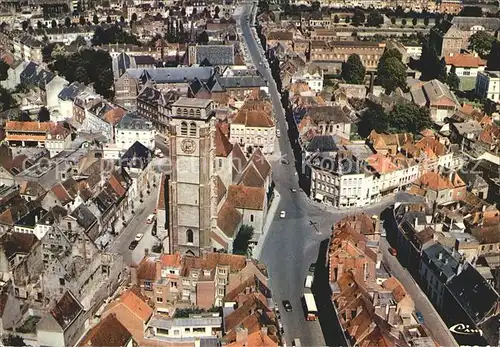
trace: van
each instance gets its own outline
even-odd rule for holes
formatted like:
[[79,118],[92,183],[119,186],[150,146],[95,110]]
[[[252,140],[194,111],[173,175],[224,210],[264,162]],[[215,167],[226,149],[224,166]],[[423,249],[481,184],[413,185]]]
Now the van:
[[155,214],[150,214],[147,218],[147,224],[152,224],[155,220],[155,216],[156,218]]
[[314,278],[312,275],[308,275],[307,277],[306,275],[305,284],[305,288],[309,288],[309,290],[312,286],[312,285]]

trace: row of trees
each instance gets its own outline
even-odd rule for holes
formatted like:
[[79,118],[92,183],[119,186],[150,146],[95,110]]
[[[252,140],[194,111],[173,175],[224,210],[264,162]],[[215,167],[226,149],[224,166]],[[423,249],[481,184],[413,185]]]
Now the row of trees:
[[120,44],[132,44],[136,45],[141,46],[141,42],[137,38],[135,35],[129,33],[118,26],[112,26],[106,29],[99,26],[94,33],[92,40],[92,44],[96,46],[119,43]]
[[85,49],[67,56],[63,54],[57,54],[54,58],[54,62],[49,66],[52,70],[57,72],[62,75],[71,83],[77,81],[86,84],[93,83],[96,92],[106,98],[111,98],[114,96],[113,83],[114,79],[111,65],[112,59],[108,52],[100,50]]

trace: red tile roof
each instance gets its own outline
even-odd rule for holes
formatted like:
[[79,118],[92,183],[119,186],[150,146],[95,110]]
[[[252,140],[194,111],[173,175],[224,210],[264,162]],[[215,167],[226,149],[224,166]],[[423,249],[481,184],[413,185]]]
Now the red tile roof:
[[230,202],[226,201],[218,213],[217,220],[217,226],[227,237],[232,238],[234,237],[238,227],[242,220],[242,216],[238,210],[232,206]]
[[246,111],[248,110],[240,110],[234,118],[232,124],[241,124],[247,127],[251,127],[266,128],[273,127],[275,124],[273,120],[270,115],[264,111],[258,110]]
[[175,253],[173,254],[162,254],[162,257],[161,255],[160,260],[163,266],[168,267],[180,267],[181,265],[181,257],[179,253]]
[[455,54],[452,56],[447,56],[445,57],[446,65],[451,65],[455,67],[475,67],[486,66],[486,61],[478,57],[471,54]]
[[104,119],[109,123],[113,125],[115,125],[122,119],[126,112],[125,110],[119,107],[117,107],[113,109],[104,114]]
[[146,322],[153,313],[153,309],[144,301],[140,298],[131,290],[126,290],[120,295],[119,301],[112,303],[110,307],[114,307],[116,305],[121,304],[128,308],[131,312],[144,322]]
[[166,177],[165,173],[162,173],[161,179],[160,182],[159,193],[157,203],[157,210],[165,210],[165,191]]
[[5,126],[5,129],[7,132],[12,131],[35,132],[41,132],[45,133],[49,131],[53,125],[53,123],[49,122],[27,121],[28,122],[16,121],[8,121]]
[[366,159],[366,162],[378,172],[378,173],[383,174],[392,172],[399,169],[397,165],[393,163],[392,158],[389,157],[381,154],[374,154],[372,155]]
[[154,257],[146,256],[141,261],[137,267],[137,278],[140,280],[149,280],[151,281],[156,279],[156,266]]
[[216,125],[215,143],[216,155],[216,156],[223,157],[227,157],[231,152],[233,147],[219,125]]
[[90,330],[79,345],[82,346],[97,346],[95,347],[107,346],[120,347],[125,346],[132,337],[132,335],[121,323],[114,314],[109,314],[94,327]]
[[52,187],[51,190],[52,192],[63,205],[65,205],[73,200],[61,183],[58,183]]
[[249,187],[244,186],[240,185],[230,185],[228,191],[228,200],[234,207],[244,209],[259,210],[263,210],[265,197],[265,192],[263,188]]

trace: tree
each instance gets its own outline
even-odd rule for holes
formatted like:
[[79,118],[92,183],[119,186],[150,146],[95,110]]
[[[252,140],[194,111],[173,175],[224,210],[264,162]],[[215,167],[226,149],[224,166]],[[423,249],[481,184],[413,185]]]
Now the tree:
[[342,77],[347,83],[354,84],[363,84],[366,72],[366,70],[362,63],[362,62],[358,54],[351,54],[345,63],[343,63],[342,72]]
[[133,13],[131,17],[131,21],[135,22],[136,20],[137,22],[138,17],[137,19],[137,14],[135,13]]
[[379,27],[382,23],[383,25],[383,17],[379,11],[378,10],[374,10],[370,12],[367,18],[367,22],[368,26],[377,27]]
[[345,21],[348,25],[351,21],[351,20],[350,16],[346,16]]
[[99,22],[99,19],[97,15],[95,14],[94,13],[93,20],[93,22],[96,26]]
[[416,17],[415,16],[412,20],[412,25],[415,26],[416,26],[418,22],[418,18]]
[[112,20],[110,16],[107,16],[106,21],[108,24],[112,23]]
[[43,25],[41,21],[37,21],[37,29],[42,29]]
[[369,135],[372,130],[376,130],[378,132],[383,132],[388,130],[388,116],[385,112],[383,108],[378,104],[374,104],[367,108],[361,115],[360,120],[358,124],[358,132],[361,137],[365,138]]
[[425,40],[422,47],[422,53],[420,58],[419,63],[420,70],[422,74],[421,76],[422,80],[426,81],[431,80],[437,78],[440,73],[441,66],[441,62],[433,44],[428,41],[430,40]]
[[71,19],[68,17],[66,17],[65,20],[65,25],[66,27],[70,27],[71,25]]
[[253,236],[254,230],[255,229],[251,226],[247,225],[242,225],[239,230],[237,235],[233,242],[233,254],[248,255],[249,248],[249,243]]
[[336,23],[336,24],[340,22],[340,19],[338,15],[336,13],[334,16],[334,23]]
[[94,84],[94,88],[97,93],[103,96],[108,99],[110,99],[114,96],[114,92],[112,89],[114,81],[113,71],[109,68],[110,69],[101,70],[101,71],[98,75],[97,79]]
[[493,71],[500,71],[500,41],[496,40],[493,44],[487,61],[487,66],[488,70]]
[[444,57],[439,61],[439,64],[437,70],[437,74],[435,78],[444,83],[446,83],[447,79],[447,74],[446,63]]
[[24,340],[21,336],[9,334],[9,335],[3,337],[2,340],[2,341],[5,346],[27,346]]
[[120,17],[120,23],[122,23],[122,25],[125,21],[125,19],[123,15],[121,16]]
[[402,88],[406,88],[406,80],[407,74],[405,65],[401,61],[401,60],[395,57],[390,57],[380,62],[377,68],[377,79],[380,84],[385,90],[386,94],[390,94],[399,87]]
[[205,31],[203,31],[203,32],[199,34],[197,38],[197,42],[203,44],[207,44],[209,41],[209,37],[207,32]]
[[363,10],[359,9],[355,9],[354,12],[352,20],[353,24],[353,25],[357,26],[364,23],[366,19],[365,15]]
[[403,18],[401,22],[402,26],[406,26],[407,22],[406,18]]
[[0,86],[0,112],[13,108],[16,104],[14,99],[13,98],[11,93],[6,89]]
[[0,59],[0,81],[3,81],[7,79],[8,77],[8,71],[10,67],[5,61]]
[[388,130],[394,132],[407,132],[415,134],[426,128],[428,128],[432,125],[432,121],[430,117],[430,110],[426,107],[420,107],[413,103],[408,103],[406,104],[397,104],[389,114],[388,121]]
[[385,61],[387,59],[392,57],[396,58],[401,61],[402,61],[402,55],[400,51],[394,48],[390,48],[392,49],[386,49],[382,55],[379,60],[379,65]]
[[482,8],[478,6],[466,6],[462,8],[462,9],[458,15],[458,16],[469,17],[482,17],[483,13],[482,10]]
[[470,36],[469,41],[469,48],[474,51],[478,53],[482,58],[486,58],[489,54],[495,41],[495,37],[489,34],[485,30],[481,30]]
[[50,111],[44,106],[42,107],[41,107],[38,113],[38,121],[41,122],[49,122],[50,120]]
[[82,25],[82,26],[86,24],[86,20],[84,16],[80,16],[79,19],[79,24]]
[[448,74],[446,83],[447,83],[451,90],[458,90],[460,85],[460,80],[458,76],[456,75],[455,70],[453,67],[452,69]]
[[429,25],[429,20],[430,22],[429,17],[425,17],[424,20],[424,26],[428,27],[427,26]]
[[26,20],[21,23],[22,27],[23,32],[24,31],[27,31],[29,26],[29,22]]
[[391,17],[390,21],[391,19],[391,24],[394,25],[396,24],[396,17]]

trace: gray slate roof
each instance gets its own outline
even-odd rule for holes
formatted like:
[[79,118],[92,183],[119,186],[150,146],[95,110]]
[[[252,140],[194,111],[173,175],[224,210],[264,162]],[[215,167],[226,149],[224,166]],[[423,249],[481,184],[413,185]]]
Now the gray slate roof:
[[195,64],[200,64],[206,60],[213,66],[218,65],[234,65],[234,54],[235,54],[233,45],[201,45],[199,46],[192,47],[196,52],[196,57]]
[[127,69],[127,73],[134,78],[140,78],[143,83],[149,80],[153,80],[157,83],[188,83],[192,81],[196,78],[203,80],[207,80],[213,75],[213,67],[178,67],[172,68],[168,67],[168,68]]

